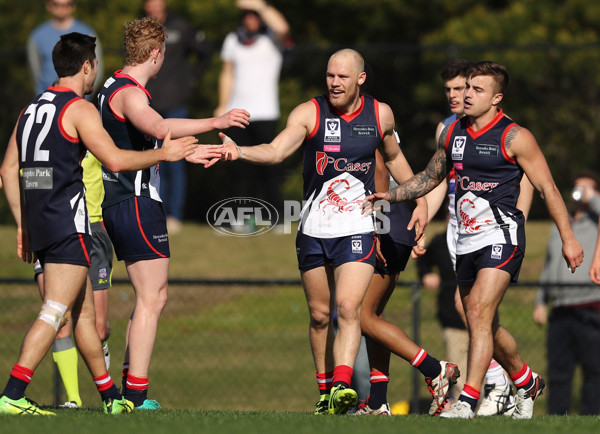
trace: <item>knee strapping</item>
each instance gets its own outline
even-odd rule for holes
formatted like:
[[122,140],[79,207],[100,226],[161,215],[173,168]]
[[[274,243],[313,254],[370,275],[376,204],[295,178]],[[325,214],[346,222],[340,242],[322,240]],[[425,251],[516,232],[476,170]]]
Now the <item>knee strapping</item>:
[[57,302],[50,300],[46,300],[43,305],[38,318],[43,321],[49,323],[57,332],[65,319],[65,314],[67,310],[67,306]]

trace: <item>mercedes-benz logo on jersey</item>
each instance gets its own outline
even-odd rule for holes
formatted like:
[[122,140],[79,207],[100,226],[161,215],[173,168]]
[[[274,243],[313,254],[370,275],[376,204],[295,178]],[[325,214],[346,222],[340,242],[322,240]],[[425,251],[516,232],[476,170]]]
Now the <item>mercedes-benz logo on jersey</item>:
[[329,143],[333,142],[337,143],[341,142],[341,132],[340,119],[336,118],[330,119],[329,118],[325,120],[325,127],[324,142]]
[[463,160],[463,157],[465,148],[466,140],[466,136],[457,136],[456,138],[455,136],[452,146],[452,159],[455,160]]

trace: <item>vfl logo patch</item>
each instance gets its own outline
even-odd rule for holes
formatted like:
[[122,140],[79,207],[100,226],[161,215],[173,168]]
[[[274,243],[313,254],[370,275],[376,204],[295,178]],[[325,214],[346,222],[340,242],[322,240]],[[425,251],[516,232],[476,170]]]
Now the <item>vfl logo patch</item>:
[[107,270],[106,268],[103,268],[99,269],[99,278],[101,279],[105,279],[108,275]]
[[329,143],[337,143],[341,142],[341,134],[340,119],[335,118],[333,119],[325,119],[325,127],[324,142]]
[[352,245],[352,253],[358,254],[362,254],[363,253],[362,244],[362,240],[358,239],[360,240],[353,240],[351,241]]
[[499,260],[502,258],[502,254],[503,246],[501,245],[493,245],[492,248],[491,255],[491,259],[494,259]]
[[453,160],[463,160],[464,151],[465,149],[466,140],[466,136],[458,136],[454,138],[454,140],[452,146],[451,156]]

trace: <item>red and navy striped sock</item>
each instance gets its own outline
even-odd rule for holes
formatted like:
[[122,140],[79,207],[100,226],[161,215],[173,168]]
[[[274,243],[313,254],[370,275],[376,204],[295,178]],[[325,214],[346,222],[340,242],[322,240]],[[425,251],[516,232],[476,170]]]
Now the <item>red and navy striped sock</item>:
[[27,387],[31,381],[34,373],[34,371],[28,368],[15,364],[12,369],[8,382],[3,392],[3,395],[11,399],[16,400],[23,398]]
[[333,380],[333,372],[327,372],[323,373],[316,373],[317,382],[319,390],[320,395],[325,395],[330,394],[331,389]]
[[387,393],[389,381],[389,373],[376,370],[370,371],[370,383],[369,406],[373,409],[377,409],[387,402]]
[[430,378],[434,378],[438,376],[441,372],[441,366],[439,360],[438,360],[431,356],[422,348],[421,348],[415,356],[411,362],[411,364],[415,367],[426,377]]
[[102,400],[110,398],[120,400],[122,397],[108,372],[100,376],[92,378],[96,385],[97,389],[101,396]]
[[345,365],[339,365],[334,368],[333,379],[333,385],[334,387],[342,385],[347,388],[350,384],[353,373],[353,368],[349,366]]
[[513,382],[514,386],[518,389],[523,389],[528,390],[534,385],[534,381],[531,369],[530,369],[526,363],[524,363],[522,369],[516,373],[510,376],[510,377]]
[[466,402],[470,405],[473,412],[475,412],[476,407],[480,396],[480,391],[469,385],[466,383],[459,397],[459,400]]
[[137,377],[132,375],[128,372],[124,396],[125,398],[133,402],[134,406],[138,407],[143,404],[147,397],[149,382],[147,377]]

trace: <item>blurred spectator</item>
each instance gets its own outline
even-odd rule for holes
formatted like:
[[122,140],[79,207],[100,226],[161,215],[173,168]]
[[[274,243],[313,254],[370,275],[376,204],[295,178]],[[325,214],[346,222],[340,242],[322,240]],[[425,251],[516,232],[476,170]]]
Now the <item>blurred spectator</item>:
[[[165,58],[162,68],[156,78],[148,83],[147,88],[151,95],[153,108],[165,118],[189,118],[189,97],[197,82],[204,74],[209,64],[213,49],[206,40],[204,32],[196,29],[187,21],[181,17],[167,11],[167,0],[145,0],[144,7],[146,15],[157,18],[165,25],[168,37],[165,42],[168,54]],[[169,233],[177,233],[180,229],[184,214],[187,182],[186,175],[186,160],[181,160],[177,162],[161,163],[160,168],[161,179],[160,188],[160,194],[167,218],[167,225]]]
[[[457,364],[461,369],[466,370],[468,347],[468,333],[462,319],[455,306],[456,282],[456,276],[451,259],[445,231],[434,236],[423,255],[417,258],[417,268],[420,280],[425,288],[429,290],[438,290],[437,299],[437,317],[442,328],[442,334],[446,351],[445,360],[450,360]],[[458,397],[466,379],[460,376],[457,383],[451,389],[451,402]]]
[[49,0],[46,4],[47,11],[51,14],[51,18],[33,30],[29,37],[27,48],[28,61],[34,81],[35,95],[40,94],[58,79],[52,61],[52,49],[62,35],[72,32],[76,32],[96,37],[96,55],[98,62],[98,78],[95,85],[96,90],[102,81],[103,65],[100,41],[92,28],[72,16],[76,8],[75,0]]
[[[554,225],[549,239],[545,263],[541,278],[542,286],[537,293],[533,315],[535,322],[542,325],[548,323],[547,342],[549,394],[548,407],[548,414],[566,414],[571,412],[572,382],[576,366],[580,366],[583,373],[583,380],[580,404],[580,413],[586,415],[600,415],[600,288],[594,287],[561,286],[552,284],[580,284],[591,283],[588,275],[584,272],[572,273],[564,264],[562,256],[561,241],[558,231]],[[598,185],[595,175],[590,173],[581,175],[575,179],[571,207],[571,222],[576,237],[588,253],[584,257],[582,266],[584,270],[590,268],[592,257],[598,233],[598,216],[600,212],[600,196],[598,192]],[[546,303],[550,303],[551,309],[547,314]]]
[[[289,25],[284,16],[276,9],[262,0],[237,0],[236,5],[241,10],[241,26],[226,36],[221,53],[223,63],[219,81],[219,105],[214,112],[217,117],[234,106],[248,110],[251,115],[251,124],[244,129],[232,128],[225,132],[240,146],[251,146],[272,141],[277,132],[280,115],[278,86],[283,59],[283,49],[289,34]],[[245,197],[251,194],[266,200],[281,211],[282,203],[280,187],[281,183],[281,169],[277,166],[264,166],[260,167],[244,164],[234,164],[235,173],[232,191],[234,196]]]

